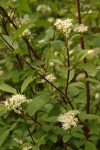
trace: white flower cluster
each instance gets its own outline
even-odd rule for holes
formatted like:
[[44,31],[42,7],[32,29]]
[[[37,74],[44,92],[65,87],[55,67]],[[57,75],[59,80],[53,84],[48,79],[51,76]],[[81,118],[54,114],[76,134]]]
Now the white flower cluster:
[[75,127],[76,126],[78,122],[78,118],[76,117],[74,117],[80,113],[78,110],[70,110],[72,111],[68,111],[67,113],[62,114],[58,117],[58,121],[62,123],[62,127],[64,130],[69,129],[72,127]]
[[[50,75],[46,75],[45,78],[46,79],[50,82],[54,82],[52,81],[56,80],[56,78],[54,74],[48,74]],[[42,78],[41,83],[44,83],[46,81],[43,79]]]
[[27,14],[26,13],[23,17],[19,18],[19,21],[22,25],[28,23],[30,20],[30,16]]
[[54,54],[54,56],[58,56],[59,52],[57,51],[55,51]]
[[20,139],[16,138],[12,139],[17,142],[17,143],[22,145],[23,143],[24,142]]
[[70,18],[69,18],[65,20],[57,19],[55,23],[54,24],[58,30],[64,31],[63,32],[66,36],[70,36],[69,35],[73,27],[73,20]]
[[4,104],[6,105],[4,106],[8,109],[6,110],[13,110],[17,113],[20,114],[22,109],[21,104],[27,102],[25,103],[29,103],[31,101],[29,100],[23,95],[19,94],[16,94],[14,95],[10,98],[6,100]]
[[52,67],[54,66],[54,62],[50,61],[49,62],[49,66]]
[[75,32],[79,33],[83,33],[87,31],[88,30],[88,26],[86,26],[83,24],[75,24],[74,26],[73,21],[71,18],[70,18],[63,20],[59,19],[58,18],[54,24],[54,27],[55,25],[57,29],[60,30],[68,37],[72,30]]
[[52,11],[51,10],[51,9],[48,5],[42,4],[40,6],[39,4],[37,8],[36,9],[36,10],[44,13]]
[[83,24],[77,24],[76,26],[75,24],[74,31],[78,33],[83,33],[87,31],[88,30],[88,26],[86,26]]
[[23,33],[22,32],[22,36],[31,36],[31,33],[29,29],[25,29]]
[[[19,29],[22,25],[23,25],[28,23],[30,20],[30,16],[27,14],[26,13],[23,17],[19,18],[17,22],[18,22]],[[32,37],[30,29],[26,28],[28,29],[26,29],[22,32],[21,36],[26,37],[29,39],[32,39]]]

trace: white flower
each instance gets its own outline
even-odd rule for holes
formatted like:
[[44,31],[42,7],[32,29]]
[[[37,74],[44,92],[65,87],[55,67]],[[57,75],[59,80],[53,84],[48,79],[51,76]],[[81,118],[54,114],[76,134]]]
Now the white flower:
[[22,32],[22,36],[30,36],[31,34],[30,30],[29,29],[25,29],[23,33]]
[[[50,82],[53,82],[56,78],[54,74],[48,74],[50,75],[46,75],[45,78],[46,79]],[[41,83],[44,83],[46,81],[43,79],[42,78]]]
[[40,11],[44,13],[52,11],[50,10],[52,9],[48,6],[44,4],[40,4],[42,5],[37,5],[39,6],[35,9],[38,11]]
[[86,26],[83,24],[76,24],[74,28],[74,31],[78,33],[83,33],[87,31],[88,30],[88,26]]
[[54,62],[50,61],[49,64],[50,67],[53,67],[54,66]]
[[74,117],[80,113],[78,110],[70,110],[72,111],[68,111],[67,113],[62,114],[58,117],[58,121],[62,123],[62,127],[64,130],[69,129],[72,127],[75,127],[76,126],[78,122],[78,118],[76,117]]
[[58,18],[54,24],[58,30],[61,30],[66,36],[70,36],[69,35],[73,27],[73,20],[70,18],[63,20],[59,19]]
[[16,94],[14,95],[10,98],[7,99],[4,104],[5,104],[5,107],[9,110],[13,110],[17,113],[20,114],[22,109],[21,104],[27,102],[25,103],[29,103],[31,101],[29,100],[23,95],[19,94]]
[[30,16],[27,14],[26,13],[23,17],[19,18],[19,21],[22,25],[28,23],[30,20]]
[[56,56],[60,53],[57,51],[55,51],[54,54]]
[[23,144],[23,141],[21,139],[15,138],[13,140],[20,144]]

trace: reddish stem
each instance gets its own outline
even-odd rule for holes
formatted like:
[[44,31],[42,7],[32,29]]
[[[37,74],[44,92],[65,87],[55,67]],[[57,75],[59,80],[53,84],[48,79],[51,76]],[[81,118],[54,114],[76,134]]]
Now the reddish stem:
[[[87,114],[91,113],[90,112],[90,88],[89,81],[86,81],[86,86],[87,100]],[[81,18],[81,14],[80,11],[81,13],[80,6],[80,0],[77,0],[77,4],[78,18],[78,23],[81,24],[82,22]],[[80,45],[82,50],[86,49],[85,48],[84,41],[83,37],[80,37]],[[86,56],[83,61],[84,61],[84,64],[88,63],[87,62]],[[85,72],[85,77],[87,80],[88,76],[88,75],[86,71]]]

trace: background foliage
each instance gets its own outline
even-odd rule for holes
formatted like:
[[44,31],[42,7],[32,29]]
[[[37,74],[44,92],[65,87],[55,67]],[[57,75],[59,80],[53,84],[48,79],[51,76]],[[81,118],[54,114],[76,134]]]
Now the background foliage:
[[[100,42],[100,2],[97,0],[80,0],[82,23],[87,24],[89,30],[84,35],[84,41],[85,45],[84,50],[81,49],[80,42],[80,36],[77,36],[72,39],[72,43],[69,50],[70,60],[70,68],[68,68],[68,57],[66,53],[65,41],[63,35],[54,28],[54,23],[57,18],[72,18],[76,24],[78,22],[77,7],[77,1],[69,0],[49,0],[51,1],[43,0],[2,0],[0,3],[0,102],[0,150],[26,150],[30,149],[35,150],[75,150],[96,150],[100,150],[100,120],[99,116],[100,112]],[[25,107],[24,111],[24,115],[17,114],[13,111],[8,112],[3,105],[4,101],[13,94],[18,92],[26,95],[28,99],[32,99],[32,102]],[[68,99],[69,99],[74,108],[80,111],[79,117],[81,121],[78,125],[70,130],[63,130],[60,123],[58,122],[57,117],[61,114],[72,109]],[[51,73],[56,75],[56,80],[52,83],[47,80],[45,83],[40,82],[46,75]],[[68,74],[68,69],[71,69],[67,87],[68,89],[67,97],[65,93]],[[87,91],[90,90],[90,104],[88,104]],[[87,61],[84,65],[84,59],[86,57]],[[86,86],[87,82],[89,85],[89,90]],[[89,112],[87,107],[90,107]],[[88,76],[85,77],[87,72]]]

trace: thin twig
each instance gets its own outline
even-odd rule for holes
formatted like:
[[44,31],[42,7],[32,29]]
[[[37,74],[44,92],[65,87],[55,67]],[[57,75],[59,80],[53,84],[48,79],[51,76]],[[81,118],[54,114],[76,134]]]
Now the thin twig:
[[68,97],[68,86],[69,82],[70,70],[70,59],[68,45],[68,40],[65,36],[65,43],[67,55],[67,64],[68,66],[67,79],[65,91],[65,93]]
[[22,107],[22,115],[27,128],[29,134],[31,138],[33,145],[35,145],[35,143],[30,130],[28,126],[27,120],[26,120],[23,108],[23,105]]
[[[86,85],[87,99],[87,114],[91,113],[90,112],[90,88],[89,81],[86,81]],[[81,15],[80,4],[80,0],[77,0],[77,4],[78,16],[78,21],[80,25],[82,23],[81,19]],[[80,41],[81,49],[84,50],[85,48],[84,44],[84,40],[82,36],[80,39]],[[88,75],[86,71],[85,72],[85,78],[88,78]],[[84,60],[84,64],[86,64],[87,60],[85,56]]]

